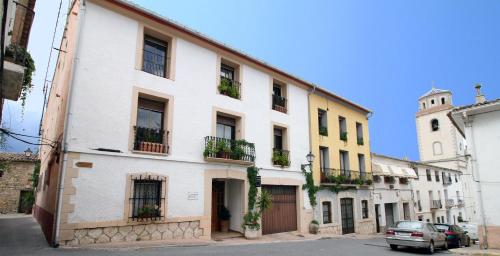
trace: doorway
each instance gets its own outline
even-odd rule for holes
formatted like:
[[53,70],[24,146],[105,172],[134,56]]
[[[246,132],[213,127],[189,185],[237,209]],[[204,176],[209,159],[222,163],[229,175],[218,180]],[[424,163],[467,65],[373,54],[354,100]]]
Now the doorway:
[[224,206],[225,194],[225,182],[223,181],[217,180],[213,180],[212,183],[212,197],[211,220],[211,228],[212,232],[216,232],[221,230],[221,225],[219,217],[220,212]]
[[355,233],[354,220],[353,203],[353,199],[351,198],[342,198],[341,200],[340,198],[341,209],[342,229],[342,233],[345,234]]
[[379,209],[380,205],[378,204],[375,205],[375,209],[376,225],[376,232],[379,233],[380,233],[380,226],[379,213]]
[[394,224],[394,215],[393,208],[394,208],[392,203],[387,203],[389,204],[385,204],[385,208],[386,222],[386,228],[389,228],[393,226]]

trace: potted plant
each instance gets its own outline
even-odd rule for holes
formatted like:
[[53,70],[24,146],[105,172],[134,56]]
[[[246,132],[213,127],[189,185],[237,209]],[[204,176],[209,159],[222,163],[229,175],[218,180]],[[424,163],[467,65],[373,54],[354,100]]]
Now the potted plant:
[[244,148],[243,147],[248,143],[244,140],[237,140],[236,142],[235,140],[235,145],[231,152],[231,158],[235,160],[244,160],[242,159],[245,154]]
[[252,211],[249,211],[244,217],[243,227],[245,231],[245,237],[248,239],[254,239],[258,237],[258,232],[260,229],[260,223],[259,223],[262,213],[266,210],[272,207],[272,202],[271,195],[267,190],[262,190],[259,196],[256,201],[257,209]]
[[224,95],[228,95],[229,88],[231,85],[229,80],[221,77],[220,85],[218,87],[220,93]]
[[224,232],[228,232],[229,230],[229,221],[231,217],[231,215],[228,209],[224,206],[223,205],[218,214],[219,220],[220,218],[221,227],[221,231]]
[[340,137],[340,139],[344,141],[345,142],[347,142],[347,132],[341,132]]
[[319,228],[319,222],[316,220],[312,220],[310,224],[309,225],[309,232],[312,234],[318,234]]
[[363,138],[357,138],[357,144],[360,145],[364,145],[364,141]]
[[139,218],[149,218],[156,217],[159,209],[158,205],[151,205],[147,204],[139,208],[137,214]]
[[328,131],[327,127],[323,126],[320,126],[319,129],[319,134],[323,136],[328,136]]
[[206,144],[205,147],[203,154],[204,157],[214,157],[217,153],[215,146],[215,144],[213,139],[209,139]]
[[216,147],[217,157],[220,158],[226,158],[226,159],[230,158],[231,149],[225,139],[222,140],[218,141]]
[[280,151],[278,150],[277,150],[273,152],[272,160],[274,165],[278,165],[284,167],[289,165],[287,156]]

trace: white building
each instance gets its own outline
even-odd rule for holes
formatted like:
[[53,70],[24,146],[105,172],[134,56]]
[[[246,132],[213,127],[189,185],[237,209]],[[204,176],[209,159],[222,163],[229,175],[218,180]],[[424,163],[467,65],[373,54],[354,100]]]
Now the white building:
[[474,196],[472,188],[472,181],[467,169],[467,162],[465,156],[466,142],[464,138],[453,125],[447,116],[449,112],[453,109],[452,93],[447,90],[438,89],[433,87],[431,90],[419,98],[419,110],[416,114],[416,123],[420,160],[421,162],[454,170],[464,173],[463,180],[464,201],[466,212],[462,220],[474,221],[475,217]]
[[41,224],[48,241],[62,245],[125,241],[193,238],[208,239],[221,228],[219,214],[225,206],[232,215],[229,228],[241,233],[243,217],[248,210],[249,181],[246,174],[249,166],[258,166],[263,187],[272,193],[274,207],[262,216],[262,234],[299,230],[305,233],[313,217],[306,193],[301,189],[305,179],[300,168],[309,152],[309,131],[308,94],[313,85],[166,19],[125,1],[89,1],[74,1],[69,14],[42,128],[44,138],[60,142],[54,147],[42,146],[41,151],[41,175],[42,187],[38,192],[35,215]]
[[374,177],[373,190],[374,203],[375,203],[376,224],[377,233],[385,232],[387,228],[392,226],[396,222],[402,220],[415,220],[416,218],[413,199],[412,180],[416,178],[414,170],[410,167],[410,163],[407,161],[372,153],[372,168]]
[[412,219],[434,223],[443,223],[456,224],[463,219],[465,212],[462,187],[462,181],[463,177],[462,172],[428,164],[400,159],[376,154],[372,154],[373,159],[372,161],[374,177],[374,194],[375,210],[377,214],[379,227],[377,232],[383,232],[385,228],[390,227],[395,221]]
[[500,143],[500,99],[489,101],[486,100],[480,91],[480,84],[477,88],[476,104],[456,108],[450,113],[449,117],[467,140],[467,154],[469,162],[468,170],[472,175],[474,181],[476,201],[476,207],[479,214],[478,218],[479,228],[479,236],[481,248],[500,249],[500,205],[498,197],[500,194],[500,177],[498,173],[498,169],[500,165],[500,159],[497,147]]

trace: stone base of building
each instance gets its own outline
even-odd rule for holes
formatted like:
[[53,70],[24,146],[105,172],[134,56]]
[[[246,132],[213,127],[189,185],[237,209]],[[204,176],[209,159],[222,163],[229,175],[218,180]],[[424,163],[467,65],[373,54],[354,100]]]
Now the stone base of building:
[[374,234],[376,230],[376,228],[373,220],[364,220],[362,221],[357,222],[356,229],[356,233],[365,235]]
[[341,235],[342,233],[342,226],[340,225],[330,224],[326,224],[328,225],[320,225],[319,232],[319,234],[330,234]]
[[200,221],[187,221],[185,222],[162,223],[160,224],[142,224],[123,226],[100,227],[96,228],[80,229],[76,229],[72,240],[63,241],[61,244],[68,246],[76,246],[100,243],[121,242],[143,241],[164,240],[187,239],[196,239],[201,238],[203,234],[203,230],[200,226]]
[[483,226],[478,226],[478,230],[479,244],[480,249],[500,249],[500,226],[488,226],[486,227],[487,237],[487,242],[486,240],[483,234],[484,234],[483,230]]

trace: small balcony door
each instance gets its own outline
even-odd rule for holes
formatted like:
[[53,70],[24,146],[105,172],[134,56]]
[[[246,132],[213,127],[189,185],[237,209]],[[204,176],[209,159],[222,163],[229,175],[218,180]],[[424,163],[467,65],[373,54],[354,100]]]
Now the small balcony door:
[[340,158],[339,156],[340,162],[340,167],[342,175],[347,176],[345,177],[350,177],[350,175],[349,156],[347,151],[340,151]]

